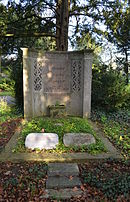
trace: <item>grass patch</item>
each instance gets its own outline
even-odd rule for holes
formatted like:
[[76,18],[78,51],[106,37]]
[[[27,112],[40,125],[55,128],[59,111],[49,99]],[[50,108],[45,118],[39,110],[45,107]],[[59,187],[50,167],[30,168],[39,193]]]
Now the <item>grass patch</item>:
[[[74,117],[71,117],[67,118],[62,118],[58,119],[50,118],[40,118],[34,119],[28,122],[24,123],[22,132],[21,133],[21,137],[20,137],[17,145],[14,151],[19,152],[21,152],[30,151],[26,149],[25,148],[24,144],[26,136],[30,133],[37,132],[41,132],[44,127],[45,132],[49,133],[50,132],[58,134],[59,138],[59,143],[56,148],[56,149],[51,150],[47,150],[47,152],[59,153],[70,152],[88,152],[92,154],[96,154],[101,152],[105,152],[106,150],[103,143],[101,141],[97,136],[92,127],[88,122],[86,119],[78,118]],[[72,147],[65,147],[63,143],[63,135],[66,133],[72,133],[70,132],[75,133],[81,133],[79,132],[86,133],[91,133],[96,139],[96,144],[92,144],[88,146],[84,145],[80,147],[76,146]],[[55,125],[56,123],[60,123],[59,125]]]

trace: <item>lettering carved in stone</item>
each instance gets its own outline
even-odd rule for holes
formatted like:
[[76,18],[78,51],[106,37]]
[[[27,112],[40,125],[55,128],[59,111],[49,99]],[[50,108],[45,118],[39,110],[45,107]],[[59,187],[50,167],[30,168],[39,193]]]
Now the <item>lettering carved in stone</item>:
[[65,93],[70,92],[70,78],[69,69],[67,63],[65,66],[65,62],[67,62],[62,60],[57,60],[57,62],[53,61],[53,63],[48,64],[44,75],[44,92],[47,93]]
[[42,88],[42,68],[40,62],[35,61],[34,64],[34,71],[33,75],[34,79],[33,78],[34,84],[34,90],[36,91],[40,91]]
[[72,60],[72,90],[77,92],[81,90],[81,75],[82,65],[82,61],[80,60]]

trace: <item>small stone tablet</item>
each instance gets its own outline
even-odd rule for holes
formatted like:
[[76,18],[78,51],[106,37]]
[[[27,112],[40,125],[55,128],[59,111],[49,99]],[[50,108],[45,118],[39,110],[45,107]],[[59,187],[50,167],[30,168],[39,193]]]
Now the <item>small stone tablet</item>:
[[41,150],[44,149],[51,149],[56,148],[56,146],[59,142],[58,135],[54,133],[31,133],[27,135],[25,142],[25,147],[29,148],[30,149],[35,149],[37,148]]
[[71,146],[69,145],[75,146],[88,145],[94,143],[96,143],[94,136],[88,133],[66,133],[65,135],[64,133],[63,142],[65,146]]

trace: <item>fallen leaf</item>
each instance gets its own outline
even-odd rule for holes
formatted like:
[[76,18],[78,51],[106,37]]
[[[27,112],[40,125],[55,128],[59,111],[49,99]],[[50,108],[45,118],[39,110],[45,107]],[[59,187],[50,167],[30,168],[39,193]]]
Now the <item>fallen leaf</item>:
[[69,179],[72,180],[73,178],[73,176],[69,176]]
[[76,187],[74,187],[73,190],[75,192],[79,189]]
[[8,171],[4,174],[7,175],[11,174],[11,171]]
[[4,193],[3,192],[3,188],[4,187],[0,186],[0,194]]
[[85,191],[83,190],[85,190],[85,187],[82,185],[80,186],[81,190]]

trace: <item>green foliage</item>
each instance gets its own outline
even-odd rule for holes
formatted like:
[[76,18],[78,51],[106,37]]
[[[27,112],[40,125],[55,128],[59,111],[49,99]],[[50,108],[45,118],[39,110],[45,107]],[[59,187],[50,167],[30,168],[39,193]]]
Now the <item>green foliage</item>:
[[41,189],[44,189],[45,187],[45,183],[46,175],[48,167],[47,164],[43,163],[31,164],[30,163],[28,164],[24,163],[24,165],[20,164],[15,165],[17,166],[10,165],[7,167],[11,169],[10,170],[6,172],[8,173],[9,171],[8,178],[6,177],[4,182],[3,185],[4,190],[8,190],[8,197],[11,198],[14,193],[14,195],[16,194],[16,190],[19,190],[16,196],[16,198],[20,197],[21,199],[21,195],[19,191],[21,191],[21,193],[26,192],[26,194],[28,189],[28,200],[38,193],[37,192],[41,193]]
[[[59,31],[60,33],[61,39],[65,34],[61,32],[62,22],[58,22],[57,18],[58,10],[64,6],[64,1],[52,1],[50,0],[46,1],[34,0],[30,2],[28,1],[23,1],[21,0],[17,2],[15,1],[9,1],[7,6],[0,5],[2,16],[2,22],[1,20],[2,25],[0,26],[1,30],[1,34],[14,33],[18,36],[22,34],[27,34],[30,38],[35,33],[42,33],[46,34],[45,37],[51,37],[51,35],[56,37]],[[123,7],[123,4],[117,0],[112,2],[111,0],[89,0],[83,3],[79,1],[72,0],[70,3],[70,8],[68,4],[69,13],[67,11],[63,13],[63,21],[65,17],[69,18],[72,32],[72,37],[69,39],[74,43],[75,39],[79,37],[79,34],[82,35],[82,30],[86,35],[94,33],[99,36],[104,34],[100,28],[101,22],[104,22],[108,27],[111,21],[115,23],[111,23],[112,27],[118,23],[115,19],[120,19],[120,23],[123,23],[119,17]],[[11,47],[8,42],[14,43],[13,40],[3,40]],[[4,43],[2,43],[2,46],[5,47]],[[66,5],[70,2],[66,1]],[[68,16],[66,16],[66,12],[68,13]],[[113,13],[117,13],[114,15],[113,17]],[[77,23],[73,23],[74,20]],[[49,16],[46,14],[49,13]],[[62,4],[62,6],[58,5]],[[50,33],[50,35],[47,34]],[[67,36],[66,39],[67,41]],[[18,44],[18,39],[17,42]]]
[[102,124],[104,132],[109,139],[120,149],[125,158],[127,158],[130,154],[130,137],[129,139],[130,133],[129,127],[130,119],[130,112],[128,111],[120,111],[111,113],[107,113],[103,111],[99,110],[93,110],[92,113],[92,120],[100,122]]
[[102,108],[93,108],[91,114],[91,119],[94,121],[99,121],[103,123],[104,122],[107,120],[109,121],[113,121],[118,122],[121,126],[122,124],[129,125],[130,119],[130,111],[128,110],[120,110],[112,112],[104,111],[104,109]]
[[0,91],[0,96],[14,96],[14,94],[12,92],[8,91]]
[[[96,136],[96,134],[93,130],[91,126],[87,121],[86,119],[78,118],[62,118],[58,119],[50,118],[40,118],[38,119],[34,119],[26,123],[25,124],[22,131],[21,136],[21,137],[15,150],[16,151],[23,151],[25,150],[24,145],[25,139],[28,134],[32,132],[41,132],[43,127],[45,131],[45,132],[49,133],[50,132],[58,134],[59,138],[59,144],[56,148],[56,149],[48,151],[49,152],[56,152],[61,153],[69,151],[69,152],[76,151],[76,152],[80,151],[82,152],[87,151],[94,154],[99,153],[106,150],[103,144],[100,139]],[[90,133],[94,135],[96,139],[96,144],[94,145],[87,146],[83,145],[82,147],[76,147],[78,146],[72,147],[65,147],[63,143],[63,135],[66,133],[80,133],[78,132],[86,133]],[[55,125],[56,123],[60,123],[60,125]]]
[[100,69],[93,69],[92,89],[92,106],[99,107],[103,107],[107,110],[110,111],[118,109],[122,107],[129,107],[130,105],[130,87],[126,85],[124,77],[116,71],[112,70],[108,70],[104,68],[106,67],[102,67],[100,71]]
[[6,114],[9,114],[11,112],[11,108],[8,106],[6,100],[5,102],[3,98],[0,102],[0,116],[2,116]]
[[6,77],[0,77],[0,89],[5,91],[9,91],[13,93],[14,89],[14,80],[10,79],[12,78]]
[[103,11],[103,14],[105,21],[104,20],[106,27],[107,25],[107,30],[105,33],[106,36],[108,40],[116,45],[117,49],[117,53],[121,53],[119,57],[118,55],[118,60],[121,61],[122,64],[120,64],[120,69],[124,69],[123,70],[126,76],[126,80],[128,84],[129,80],[129,59],[128,61],[129,55],[129,21],[130,23],[129,15],[130,11],[129,8],[129,4],[127,0],[123,2],[117,1],[116,0],[117,5],[118,6],[112,5],[111,9],[107,10],[108,11]]
[[[116,201],[116,200],[119,196],[123,196],[127,199],[129,197],[130,183],[130,176],[128,172],[124,173],[125,172],[115,172],[111,169],[110,171],[110,165],[108,168],[104,166],[106,164],[100,164],[92,170],[88,172],[88,170],[84,170],[84,171],[82,174],[83,179],[84,183],[88,184],[89,186],[93,186],[99,189],[105,196],[108,199],[112,201]],[[109,169],[106,175],[104,169]]]
[[6,91],[13,95],[14,93],[14,87],[15,83],[13,79],[11,77],[11,69],[9,65],[10,64],[6,64],[6,65],[5,69],[2,65],[2,73],[0,73],[0,90],[2,90],[2,92]]
[[130,132],[127,127],[121,125],[117,122],[107,121],[104,124],[104,133],[111,139],[116,143],[117,147],[118,147],[122,150],[122,154],[123,153],[125,157],[130,156]]
[[0,124],[12,118],[16,118],[21,116],[21,114],[18,109],[14,106],[10,106],[6,104],[8,103],[2,99],[0,102]]

